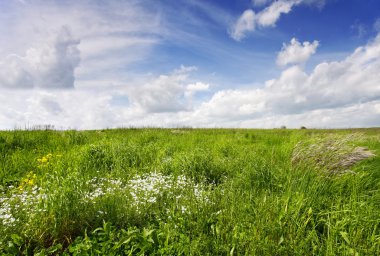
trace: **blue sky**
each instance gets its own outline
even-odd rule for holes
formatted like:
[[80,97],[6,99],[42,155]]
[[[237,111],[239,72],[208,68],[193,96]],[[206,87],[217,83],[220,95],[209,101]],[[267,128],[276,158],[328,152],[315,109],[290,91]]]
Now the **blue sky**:
[[136,126],[178,127],[182,126],[205,127],[227,127],[270,128],[284,126],[296,128],[302,126],[321,128],[380,126],[380,2],[376,0],[242,0],[231,1],[171,0],[85,1],[0,0],[0,101],[0,129],[47,124],[60,128],[91,129]]

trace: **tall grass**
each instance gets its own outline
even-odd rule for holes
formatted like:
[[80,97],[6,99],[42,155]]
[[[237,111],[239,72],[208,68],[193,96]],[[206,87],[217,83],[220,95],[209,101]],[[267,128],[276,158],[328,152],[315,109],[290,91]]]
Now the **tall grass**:
[[[360,135],[349,136],[359,131],[212,129],[208,130],[188,129],[121,129],[100,131],[17,131],[0,133],[0,251],[2,255],[51,255],[55,254],[74,255],[240,255],[376,255],[380,250],[380,141],[379,130],[360,130]],[[351,171],[330,171],[332,165],[335,169],[345,156],[351,156],[357,147],[366,147],[376,155],[346,167]],[[326,139],[338,148],[326,150]]]

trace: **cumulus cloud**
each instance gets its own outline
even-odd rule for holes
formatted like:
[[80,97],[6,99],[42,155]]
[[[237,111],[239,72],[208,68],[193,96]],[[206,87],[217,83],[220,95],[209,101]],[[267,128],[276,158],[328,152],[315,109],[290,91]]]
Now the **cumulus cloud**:
[[190,92],[203,91],[207,91],[209,89],[210,85],[202,82],[197,82],[195,83],[190,84],[187,86],[187,90],[192,91]]
[[180,111],[187,111],[191,109],[192,97],[196,92],[208,90],[209,85],[201,82],[189,83],[188,77],[190,73],[196,69],[196,67],[189,67],[181,66],[181,67],[168,75],[162,75],[137,88],[135,87],[130,90],[128,94],[131,103],[144,112],[149,113],[175,112]]
[[262,99],[266,97],[265,92],[259,89],[253,90],[223,90],[215,93],[209,101],[202,104],[198,110],[198,113],[201,113],[212,118],[223,119],[230,118],[239,120],[247,118],[251,118],[261,114],[265,109],[265,103]]
[[43,50],[39,52],[33,52],[32,55],[36,54],[38,56],[33,56],[32,65],[37,69],[35,73],[37,74],[36,81],[36,86],[46,88],[70,88],[74,87],[74,69],[78,66],[80,59],[80,54],[78,48],[79,40],[73,38],[70,31],[67,27],[62,27],[56,39],[52,48]]
[[[97,90],[79,88],[75,90],[51,90],[41,89],[27,91],[23,90],[15,94],[13,90],[3,89],[0,95],[0,129],[10,129],[26,125],[46,124],[46,120],[56,127],[83,129],[92,129],[110,127],[149,126],[172,127],[181,126],[208,127],[257,127],[264,128],[279,127],[283,125],[296,128],[301,126],[329,128],[334,127],[359,127],[378,126],[380,118],[380,50],[380,35],[367,44],[356,49],[342,61],[323,62],[315,66],[311,72],[306,72],[302,65],[295,65],[285,68],[278,77],[267,81],[261,88],[254,87],[242,89],[211,91],[209,84],[204,81],[191,79],[191,74],[197,70],[193,67],[182,67],[172,72],[129,87],[101,88]],[[192,100],[193,94],[206,91],[212,93],[210,97],[196,104]]]
[[53,115],[57,115],[64,111],[63,110],[58,102],[57,102],[49,97],[41,99],[40,103],[43,108],[48,112]]
[[0,62],[0,86],[7,88],[31,88],[35,87],[46,88],[74,88],[74,72],[80,61],[80,54],[78,48],[79,41],[73,38],[68,27],[62,27],[58,33],[54,41],[48,43],[40,48],[29,48],[26,52],[24,56],[20,56],[13,54],[7,56],[4,61]]
[[11,129],[15,127],[33,126],[44,124],[50,124],[57,128],[93,129],[109,127],[150,126],[169,126],[178,124],[183,117],[190,115],[194,108],[192,100],[197,93],[208,91],[211,86],[207,83],[191,79],[191,74],[197,68],[182,66],[168,74],[145,80],[132,86],[127,85],[110,88],[100,87],[95,90],[91,88],[78,88],[74,90],[49,90],[41,88],[34,90],[21,90],[16,93],[9,89],[3,89],[0,95],[0,101],[4,104],[0,104],[0,129]]
[[306,62],[311,56],[311,55],[315,54],[316,50],[319,45],[319,41],[315,41],[311,43],[307,41],[306,41],[301,44],[296,38],[292,38],[290,42],[290,44],[283,44],[283,46],[281,50],[278,54],[276,62],[278,66],[285,66],[291,64],[302,64]]
[[[332,117],[323,124],[327,126],[336,125],[343,126],[343,119],[340,115],[346,115],[347,111],[353,108],[355,113],[364,112],[363,106],[369,106],[372,114],[368,115],[368,123],[374,124],[374,117],[379,115],[377,111],[380,98],[380,56],[380,35],[366,45],[358,48],[350,55],[340,62],[325,62],[318,64],[310,74],[306,73],[301,66],[295,65],[284,70],[279,77],[266,82],[264,87],[260,89],[231,90],[219,91],[207,102],[203,103],[197,112],[210,117],[229,118],[232,123],[236,122],[248,124],[248,120],[260,120],[271,117],[272,121],[279,117],[286,117],[293,121],[295,116],[307,116],[307,113],[320,113],[328,113],[332,115],[336,111],[337,117],[342,119],[338,122]],[[361,124],[366,123],[362,120]]]
[[263,116],[259,118],[246,120],[236,124],[242,127],[250,127],[267,128],[280,127],[284,125],[288,127],[297,128],[304,126],[314,128],[347,128],[374,127],[379,125],[380,113],[376,112],[375,107],[380,101],[375,101],[362,104],[357,104],[350,106],[328,109],[318,109],[296,114],[292,114],[280,115],[276,114]]
[[26,63],[22,57],[15,55],[9,55],[2,61],[0,61],[0,87],[11,88],[34,88],[34,80],[32,74],[30,73],[28,63]]
[[18,91],[16,95],[13,90],[1,90],[0,99],[3,103],[0,107],[0,118],[1,122],[0,129],[8,129],[30,127],[38,125],[52,125],[56,128],[61,129],[97,129],[121,126],[126,123],[129,118],[139,118],[133,111],[129,111],[128,107],[114,106],[111,104],[112,96],[119,92],[112,90],[102,90],[80,89],[73,90],[52,90],[40,89],[27,91],[27,90]]
[[7,36],[7,40],[0,40],[0,87],[11,88],[65,88],[80,87],[84,84],[101,80],[117,80],[122,83],[128,75],[125,68],[138,61],[145,59],[153,45],[157,44],[164,34],[159,11],[155,8],[136,0],[124,1],[106,1],[94,3],[87,1],[70,1],[62,3],[52,1],[32,0],[22,4],[13,0],[5,6],[6,15],[1,16],[0,33]]

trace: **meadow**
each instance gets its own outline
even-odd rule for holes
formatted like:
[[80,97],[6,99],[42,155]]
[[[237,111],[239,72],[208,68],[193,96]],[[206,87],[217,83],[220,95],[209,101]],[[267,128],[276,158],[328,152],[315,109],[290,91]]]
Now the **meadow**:
[[27,131],[17,130],[0,132],[0,255],[380,255],[380,129],[330,130],[292,130],[286,129],[264,130],[237,129],[120,129],[89,131]]

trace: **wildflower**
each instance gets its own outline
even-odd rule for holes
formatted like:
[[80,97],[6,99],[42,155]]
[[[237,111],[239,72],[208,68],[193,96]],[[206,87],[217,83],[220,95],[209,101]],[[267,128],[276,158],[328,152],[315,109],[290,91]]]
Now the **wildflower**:
[[48,157],[47,159],[44,155],[42,158],[36,160],[42,164],[44,164],[48,162]]
[[42,156],[42,157],[37,159],[38,163],[39,163],[40,167],[43,166],[47,165],[52,158],[53,158],[53,154],[52,153],[48,153],[46,156]]
[[100,178],[94,178],[90,180],[86,183],[92,188],[92,191],[84,194],[84,198],[85,200],[96,201],[96,199],[105,196],[114,194],[116,191],[122,189],[122,187],[123,183],[119,180]]
[[[33,214],[40,212],[44,212],[47,210],[40,207],[39,202],[44,196],[44,194],[40,192],[40,188],[35,185],[30,189],[24,190],[24,184],[19,186],[20,191],[17,191],[13,186],[9,186],[7,190],[11,192],[10,195],[0,195],[0,199],[1,204],[0,209],[0,222],[7,228],[17,225],[20,220],[17,218],[18,214],[29,216],[33,216]],[[33,174],[28,175],[33,177]],[[28,225],[28,222],[23,224]]]

